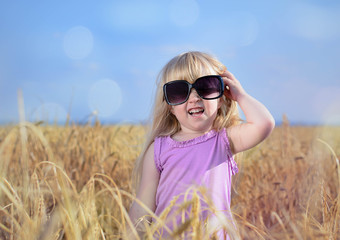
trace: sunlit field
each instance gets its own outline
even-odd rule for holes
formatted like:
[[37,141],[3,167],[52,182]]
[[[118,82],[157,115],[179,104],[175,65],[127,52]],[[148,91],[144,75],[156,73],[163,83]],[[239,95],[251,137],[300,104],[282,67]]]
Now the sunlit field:
[[[14,126],[0,126],[0,239],[128,239],[126,233],[131,223],[128,219],[127,211],[134,196],[130,179],[134,162],[142,149],[146,131],[144,126],[131,126],[125,125],[103,126],[98,122],[92,126],[86,125],[55,126],[30,123],[24,123]],[[340,239],[340,171],[339,167],[340,143],[340,127],[326,127],[290,126],[286,119],[282,126],[276,127],[272,135],[257,147],[237,157],[239,172],[233,179],[232,202],[231,206],[237,229],[229,234],[234,239]],[[198,218],[201,208],[195,196],[187,205],[191,205],[190,219],[173,231],[171,239],[181,239],[184,233],[195,239],[214,238],[214,234],[202,230],[203,224]],[[151,239],[162,227],[162,215],[156,223],[146,228],[145,239]],[[226,230],[231,227],[225,224]]]

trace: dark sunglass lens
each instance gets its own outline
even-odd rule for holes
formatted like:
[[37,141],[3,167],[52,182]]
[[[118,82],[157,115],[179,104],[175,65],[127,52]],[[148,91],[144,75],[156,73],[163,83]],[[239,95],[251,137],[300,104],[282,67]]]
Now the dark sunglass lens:
[[177,104],[181,103],[185,101],[188,95],[188,91],[189,87],[187,83],[183,81],[179,81],[177,82],[173,82],[169,84],[166,85],[166,95],[168,100],[170,104]]
[[222,87],[221,82],[219,78],[215,76],[209,76],[198,79],[195,83],[195,88],[199,95],[204,98],[207,99],[212,99],[217,98],[221,95],[222,89]]

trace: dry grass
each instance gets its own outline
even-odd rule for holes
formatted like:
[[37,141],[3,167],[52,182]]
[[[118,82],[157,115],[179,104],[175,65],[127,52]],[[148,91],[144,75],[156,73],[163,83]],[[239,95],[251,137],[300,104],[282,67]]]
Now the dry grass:
[[[141,126],[102,126],[98,123],[94,126],[73,126],[65,127],[36,125],[29,123],[23,123],[17,126],[0,127],[0,239],[113,239],[126,238],[125,232],[130,223],[127,218],[127,210],[133,198],[130,179],[133,163],[140,152],[146,130]],[[239,172],[233,182],[232,209],[237,225],[239,233],[232,233],[233,239],[340,239],[340,172],[339,168],[340,140],[340,127],[291,127],[286,120],[282,127],[276,128],[270,138],[255,148],[245,153],[238,162]],[[173,237],[179,239],[185,234],[191,234],[193,239],[204,239],[214,234],[202,230],[203,223],[198,221],[198,214],[202,209],[197,197],[202,193],[197,193],[188,205],[192,207],[189,216],[189,220],[175,230]],[[157,223],[146,229],[148,238],[163,229],[162,215]],[[227,230],[229,224],[223,223]]]

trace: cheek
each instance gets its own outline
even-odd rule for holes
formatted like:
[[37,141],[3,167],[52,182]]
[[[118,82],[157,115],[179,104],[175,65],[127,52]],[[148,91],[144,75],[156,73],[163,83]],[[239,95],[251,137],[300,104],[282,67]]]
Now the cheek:
[[170,110],[172,114],[176,116],[176,118],[178,114],[179,116],[183,110],[181,107],[182,106],[171,106]]
[[213,102],[210,103],[210,109],[212,110],[216,109],[217,110],[222,106],[222,102],[220,98],[218,99],[217,99]]

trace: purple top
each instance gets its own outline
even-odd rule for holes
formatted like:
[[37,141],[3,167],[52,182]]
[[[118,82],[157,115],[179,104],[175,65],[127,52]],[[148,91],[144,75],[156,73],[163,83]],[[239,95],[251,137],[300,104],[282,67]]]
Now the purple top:
[[169,136],[155,138],[154,145],[154,157],[156,166],[160,174],[160,178],[156,196],[156,208],[155,213],[158,217],[167,207],[174,196],[181,195],[176,203],[181,204],[184,200],[184,194],[190,186],[204,186],[208,190],[207,194],[211,199],[217,210],[221,210],[225,213],[230,211],[231,176],[238,172],[237,166],[233,158],[225,128],[219,132],[212,130],[205,134],[190,140],[179,142],[175,141]]

